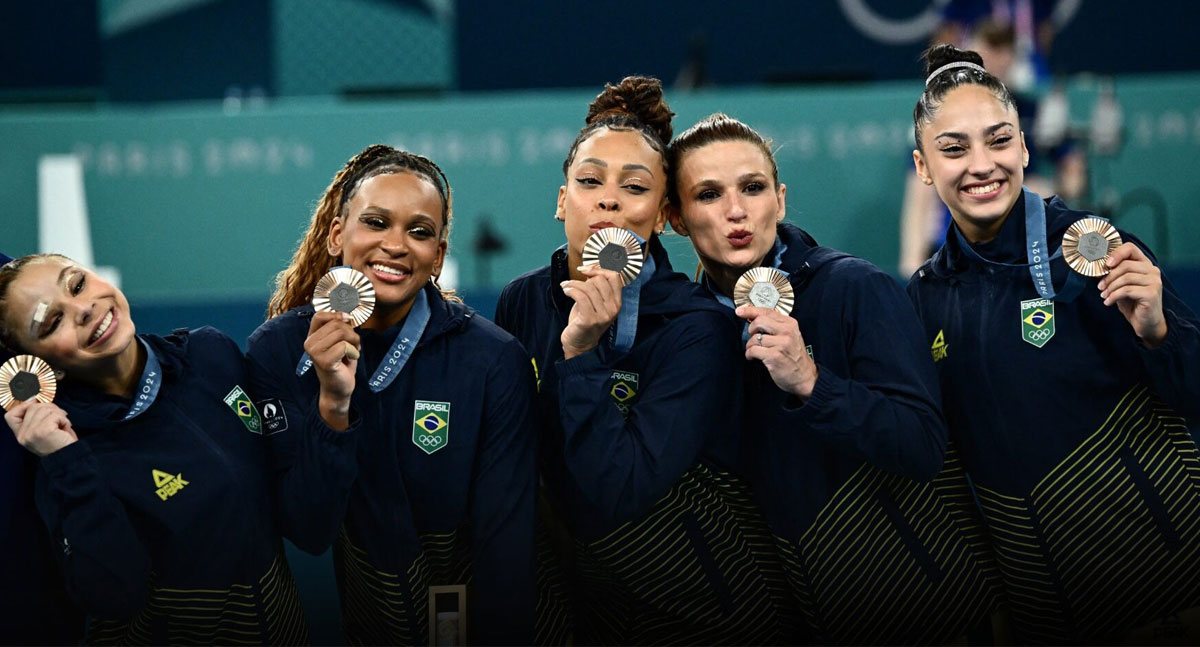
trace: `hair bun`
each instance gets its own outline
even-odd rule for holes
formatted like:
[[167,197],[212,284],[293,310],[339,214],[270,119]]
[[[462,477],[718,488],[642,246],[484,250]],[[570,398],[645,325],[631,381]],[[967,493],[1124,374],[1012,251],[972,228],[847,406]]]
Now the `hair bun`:
[[968,50],[962,50],[950,44],[943,43],[929,48],[923,53],[922,57],[925,62],[925,76],[927,77],[942,66],[952,63],[961,62],[969,62],[984,67],[982,57],[974,51]]
[[664,100],[662,83],[657,78],[640,76],[628,76],[615,85],[606,83],[605,89],[590,104],[586,119],[587,124],[618,115],[631,115],[654,131],[664,143],[669,142],[673,135],[671,120],[675,115]]

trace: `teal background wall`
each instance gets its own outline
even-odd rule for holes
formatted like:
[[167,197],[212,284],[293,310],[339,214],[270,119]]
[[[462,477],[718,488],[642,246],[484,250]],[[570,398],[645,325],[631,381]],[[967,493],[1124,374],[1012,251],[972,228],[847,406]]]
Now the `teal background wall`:
[[[450,252],[460,261],[462,287],[486,291],[543,262],[562,239],[561,226],[551,220],[564,155],[580,125],[591,92],[557,91],[392,102],[278,101],[256,110],[227,114],[214,104],[82,110],[30,108],[0,113],[0,221],[4,222],[0,249],[17,256],[36,247],[36,167],[41,154],[75,152],[84,159],[87,200],[97,264],[119,267],[127,294],[136,302],[161,303],[230,299],[265,300],[273,275],[286,264],[321,192],[344,161],[367,144],[383,142],[429,154],[446,169],[455,193],[455,219]],[[670,97],[679,130],[712,111],[725,110],[774,138],[781,178],[789,187],[788,219],[810,230],[821,242],[861,256],[895,272],[902,177],[911,163],[911,108],[919,87],[909,82],[855,87],[701,92]],[[1161,194],[1167,206],[1171,250],[1164,263],[1200,266],[1200,74],[1149,78],[1118,78],[1117,91],[1125,112],[1127,143],[1117,158],[1092,160],[1096,176],[1118,195],[1146,185]],[[492,266],[493,285],[478,285],[470,244],[483,218],[490,218],[510,244]],[[1148,212],[1119,215],[1119,223],[1159,248]],[[693,263],[687,241],[677,237],[667,243],[680,268]],[[1083,117],[1089,90],[1085,85],[1073,91]]]

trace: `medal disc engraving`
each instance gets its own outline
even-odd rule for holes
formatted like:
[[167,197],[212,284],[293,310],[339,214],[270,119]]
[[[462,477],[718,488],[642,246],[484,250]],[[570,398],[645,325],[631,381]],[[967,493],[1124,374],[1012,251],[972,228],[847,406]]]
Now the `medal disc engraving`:
[[1108,247],[1107,240],[1100,234],[1096,232],[1089,232],[1080,236],[1078,246],[1079,254],[1089,261],[1097,261],[1101,260],[1106,256]]
[[768,267],[757,267],[749,270],[741,276],[735,286],[733,295],[735,306],[749,305],[773,309],[785,315],[791,314],[794,303],[794,293],[786,274],[777,269]]
[[341,266],[332,269],[317,282],[312,304],[317,311],[329,311],[349,314],[355,327],[360,326],[372,315],[375,302],[375,291],[369,279],[361,273],[349,267]]
[[1104,263],[1104,259],[1123,243],[1115,227],[1105,220],[1093,216],[1074,222],[1063,236],[1062,253],[1065,261],[1076,272],[1089,277],[1099,277],[1107,274],[1109,270]]
[[0,367],[0,406],[7,410],[24,401],[33,400],[41,402],[51,402],[56,392],[57,383],[52,370],[42,359],[28,355],[21,355],[10,359]]
[[625,286],[634,281],[640,273],[644,260],[642,248],[636,237],[625,229],[611,227],[600,230],[589,236],[582,250],[582,261],[584,265],[596,264],[605,269],[621,273]]

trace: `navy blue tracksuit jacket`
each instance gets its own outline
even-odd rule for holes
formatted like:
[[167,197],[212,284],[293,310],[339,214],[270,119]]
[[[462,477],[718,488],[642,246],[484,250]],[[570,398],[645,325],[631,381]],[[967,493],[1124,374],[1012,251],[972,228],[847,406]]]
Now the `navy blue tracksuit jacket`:
[[[938,369],[948,427],[975,485],[995,546],[1011,606],[1014,637],[1020,642],[1066,643],[1113,640],[1160,618],[1200,603],[1200,456],[1187,426],[1200,420],[1200,334],[1196,318],[1164,282],[1164,308],[1169,332],[1163,344],[1152,351],[1142,344],[1116,306],[1104,306],[1093,278],[1073,302],[1040,300],[1026,267],[999,267],[970,259],[952,228],[942,249],[916,273],[909,285]],[[998,262],[1025,263],[1025,198],[1020,198],[994,240],[973,247],[980,256]],[[1059,199],[1045,200],[1049,249],[1057,249],[1068,226],[1088,214],[1068,209]],[[1153,633],[1175,630],[1167,626],[1125,636],[1139,642],[1162,639]],[[1069,270],[1060,258],[1051,264],[1055,285],[1062,285]],[[1149,250],[1125,231],[1121,237]]]
[[915,313],[895,280],[864,260],[818,245],[805,231],[784,222],[776,227],[780,245],[765,262],[787,273],[797,299],[791,313],[819,372],[812,395],[803,404],[776,386],[761,361],[746,361],[745,452],[747,471],[786,556],[790,577],[815,640],[824,644],[935,644],[954,640],[987,618],[997,602],[999,585],[982,525],[974,512],[967,480],[953,452],[948,455],[936,378]]
[[[358,362],[350,430],[338,433],[326,425],[317,410],[319,384],[315,370],[296,375],[314,309],[299,307],[263,324],[248,340],[248,362],[261,409],[273,408],[264,425],[273,443],[286,535],[303,549],[318,555],[333,544],[346,641],[357,644],[425,644],[428,640],[428,586],[469,584],[467,611],[471,622],[467,639],[478,644],[527,643],[532,640],[534,596],[534,516],[536,489],[536,438],[532,404],[535,385],[530,360],[516,340],[462,304],[444,300],[431,284],[424,288],[432,314],[406,366],[382,392],[372,393],[366,383],[390,349],[404,322],[384,332],[359,329],[363,353]],[[446,425],[437,430],[447,442],[429,453],[419,443],[418,427],[437,405],[444,405]]]
[[774,545],[746,486],[735,474],[739,432],[740,363],[735,321],[682,275],[674,272],[656,236],[646,245],[657,269],[641,289],[635,340],[629,352],[617,352],[605,341],[588,353],[564,361],[560,339],[573,303],[558,286],[567,277],[566,250],[557,251],[548,266],[514,279],[500,295],[496,321],[516,336],[533,356],[540,371],[539,399],[544,478],[554,509],[563,518],[573,540],[575,606],[578,644],[753,643],[786,640],[780,618],[784,586]]
[[91,616],[87,634],[90,643],[135,644],[306,644],[308,638],[294,582],[287,566],[271,504],[272,486],[266,466],[267,448],[260,430],[253,430],[253,412],[225,402],[248,384],[241,351],[232,340],[210,327],[165,337],[142,335],[161,361],[162,385],[156,400],[139,416],[123,421],[132,401],[64,381],[54,402],[66,411],[79,441],[42,458],[35,498],[65,572],[67,588]]

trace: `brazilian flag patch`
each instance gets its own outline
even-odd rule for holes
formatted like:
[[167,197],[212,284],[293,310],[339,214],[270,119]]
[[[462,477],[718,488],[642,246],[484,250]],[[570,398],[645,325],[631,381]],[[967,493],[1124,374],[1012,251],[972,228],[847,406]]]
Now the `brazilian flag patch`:
[[414,405],[413,434],[413,443],[428,455],[445,447],[448,443],[450,402],[443,402],[416,400]]
[[639,377],[637,373],[616,370],[611,373],[609,384],[609,393],[616,407],[622,412],[623,416],[628,417],[631,407],[636,398],[639,388]]
[[234,389],[224,398],[224,402],[228,405],[251,432],[258,434],[262,434],[262,421],[257,409],[249,397],[240,386],[235,385]]
[[1054,336],[1056,328],[1054,318],[1054,302],[1048,299],[1041,298],[1021,301],[1021,323],[1023,340],[1036,347],[1041,348]]

